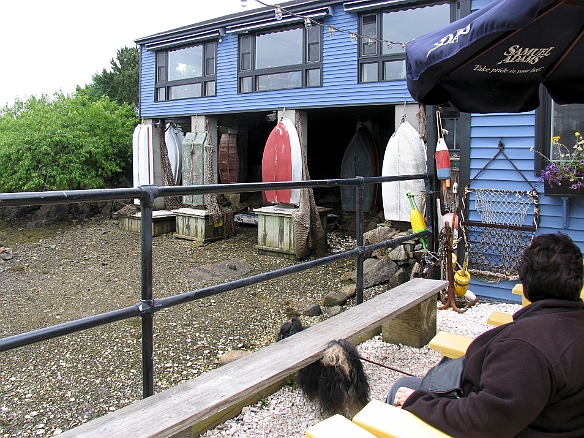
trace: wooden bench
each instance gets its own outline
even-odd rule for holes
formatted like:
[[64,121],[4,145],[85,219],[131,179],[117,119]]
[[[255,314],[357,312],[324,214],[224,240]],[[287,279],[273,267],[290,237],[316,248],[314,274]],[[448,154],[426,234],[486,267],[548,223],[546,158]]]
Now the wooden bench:
[[513,315],[508,313],[496,311],[494,311],[488,317],[486,322],[491,325],[498,326],[503,325],[509,323],[513,321]]
[[433,339],[428,344],[430,348],[439,352],[444,356],[452,358],[457,358],[461,357],[465,354],[468,347],[473,340],[473,338],[463,336],[446,332],[439,331]]
[[[487,323],[496,326],[505,324],[513,321],[512,315],[502,312],[492,312],[487,319]],[[523,308],[531,303],[523,294],[523,287],[521,283],[517,283],[512,289],[512,293],[521,296],[522,304]],[[584,300],[584,287],[583,287],[580,294],[580,298]]]
[[[523,286],[520,282],[513,287],[512,292],[514,294],[520,295],[522,299],[522,306],[524,307],[532,303],[524,296],[523,290]],[[581,290],[580,294],[580,298],[584,301],[584,286]]]
[[308,438],[374,438],[375,436],[343,416],[337,414],[326,419],[310,427],[306,430],[305,437]]
[[237,415],[243,407],[253,403],[279,389],[290,375],[321,357],[329,341],[343,338],[357,344],[381,332],[381,324],[428,300],[436,300],[437,293],[448,285],[443,280],[413,279],[346,311],[279,342],[270,345],[230,363],[206,373],[190,381],[169,389],[79,426],[62,434],[61,437],[93,437],[97,438],[134,437],[164,437],[195,436]]
[[436,438],[445,438],[450,437],[409,412],[377,400],[372,400],[359,412],[353,418],[352,422],[339,415],[332,416],[306,429],[305,438],[343,438],[347,437],[364,438],[370,437],[389,438],[409,438],[413,437]]

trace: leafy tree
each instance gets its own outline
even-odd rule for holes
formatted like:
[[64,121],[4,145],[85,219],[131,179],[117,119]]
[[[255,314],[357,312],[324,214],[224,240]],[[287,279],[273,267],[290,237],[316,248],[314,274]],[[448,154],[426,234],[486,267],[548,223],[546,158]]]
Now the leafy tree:
[[92,78],[92,83],[83,88],[77,87],[77,93],[85,94],[91,98],[96,100],[104,96],[108,97],[119,104],[127,103],[138,109],[139,101],[139,50],[135,47],[130,48],[125,47],[118,49],[116,58],[110,61],[111,72],[104,68],[100,74],[94,74]]
[[128,186],[131,176],[132,132],[138,120],[133,108],[128,104],[119,105],[106,96],[95,100],[82,93],[72,96],[55,93],[51,99],[45,94],[39,98],[32,96],[27,101],[16,100],[12,107],[0,108],[0,191],[8,192],[77,189]]

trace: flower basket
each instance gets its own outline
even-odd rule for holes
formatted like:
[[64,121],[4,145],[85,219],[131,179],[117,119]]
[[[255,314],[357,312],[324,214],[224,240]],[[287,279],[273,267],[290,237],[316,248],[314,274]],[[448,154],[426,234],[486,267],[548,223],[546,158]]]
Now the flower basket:
[[584,186],[580,186],[577,190],[571,188],[572,184],[569,180],[564,180],[561,185],[555,184],[551,187],[548,181],[544,181],[544,192],[546,196],[574,197],[584,197]]
[[539,180],[544,182],[544,192],[547,196],[578,197],[584,196],[584,140],[580,132],[575,132],[575,145],[570,148],[559,142],[560,136],[554,136],[551,141],[552,153],[552,160],[543,170]]

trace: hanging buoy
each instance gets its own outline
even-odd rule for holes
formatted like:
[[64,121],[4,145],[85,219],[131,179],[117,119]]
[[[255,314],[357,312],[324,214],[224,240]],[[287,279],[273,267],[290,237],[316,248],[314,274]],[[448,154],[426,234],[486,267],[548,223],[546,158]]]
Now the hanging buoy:
[[[425,231],[427,228],[423,217],[421,213],[417,209],[413,201],[413,197],[410,192],[407,192],[406,195],[408,198],[411,206],[410,219],[411,224],[413,233],[417,233]],[[420,239],[425,250],[427,250],[425,239],[421,238]]]
[[435,154],[436,167],[437,175],[438,179],[442,180],[444,186],[445,184],[447,189],[450,185],[451,172],[450,163],[450,154],[447,146],[443,138],[439,138],[438,141]]
[[444,190],[450,187],[451,170],[450,159],[450,153],[447,145],[444,139],[441,119],[439,111],[437,113],[438,139],[435,154],[436,170],[438,179],[442,180],[442,187]]

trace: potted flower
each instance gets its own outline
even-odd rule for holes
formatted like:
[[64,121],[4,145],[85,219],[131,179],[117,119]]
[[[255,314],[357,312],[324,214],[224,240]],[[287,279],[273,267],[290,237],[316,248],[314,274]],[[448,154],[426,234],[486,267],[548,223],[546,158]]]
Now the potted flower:
[[575,132],[575,144],[571,149],[560,142],[560,137],[555,135],[552,139],[552,145],[551,161],[541,173],[540,180],[544,182],[545,195],[560,196],[584,196],[584,141],[580,132]]

